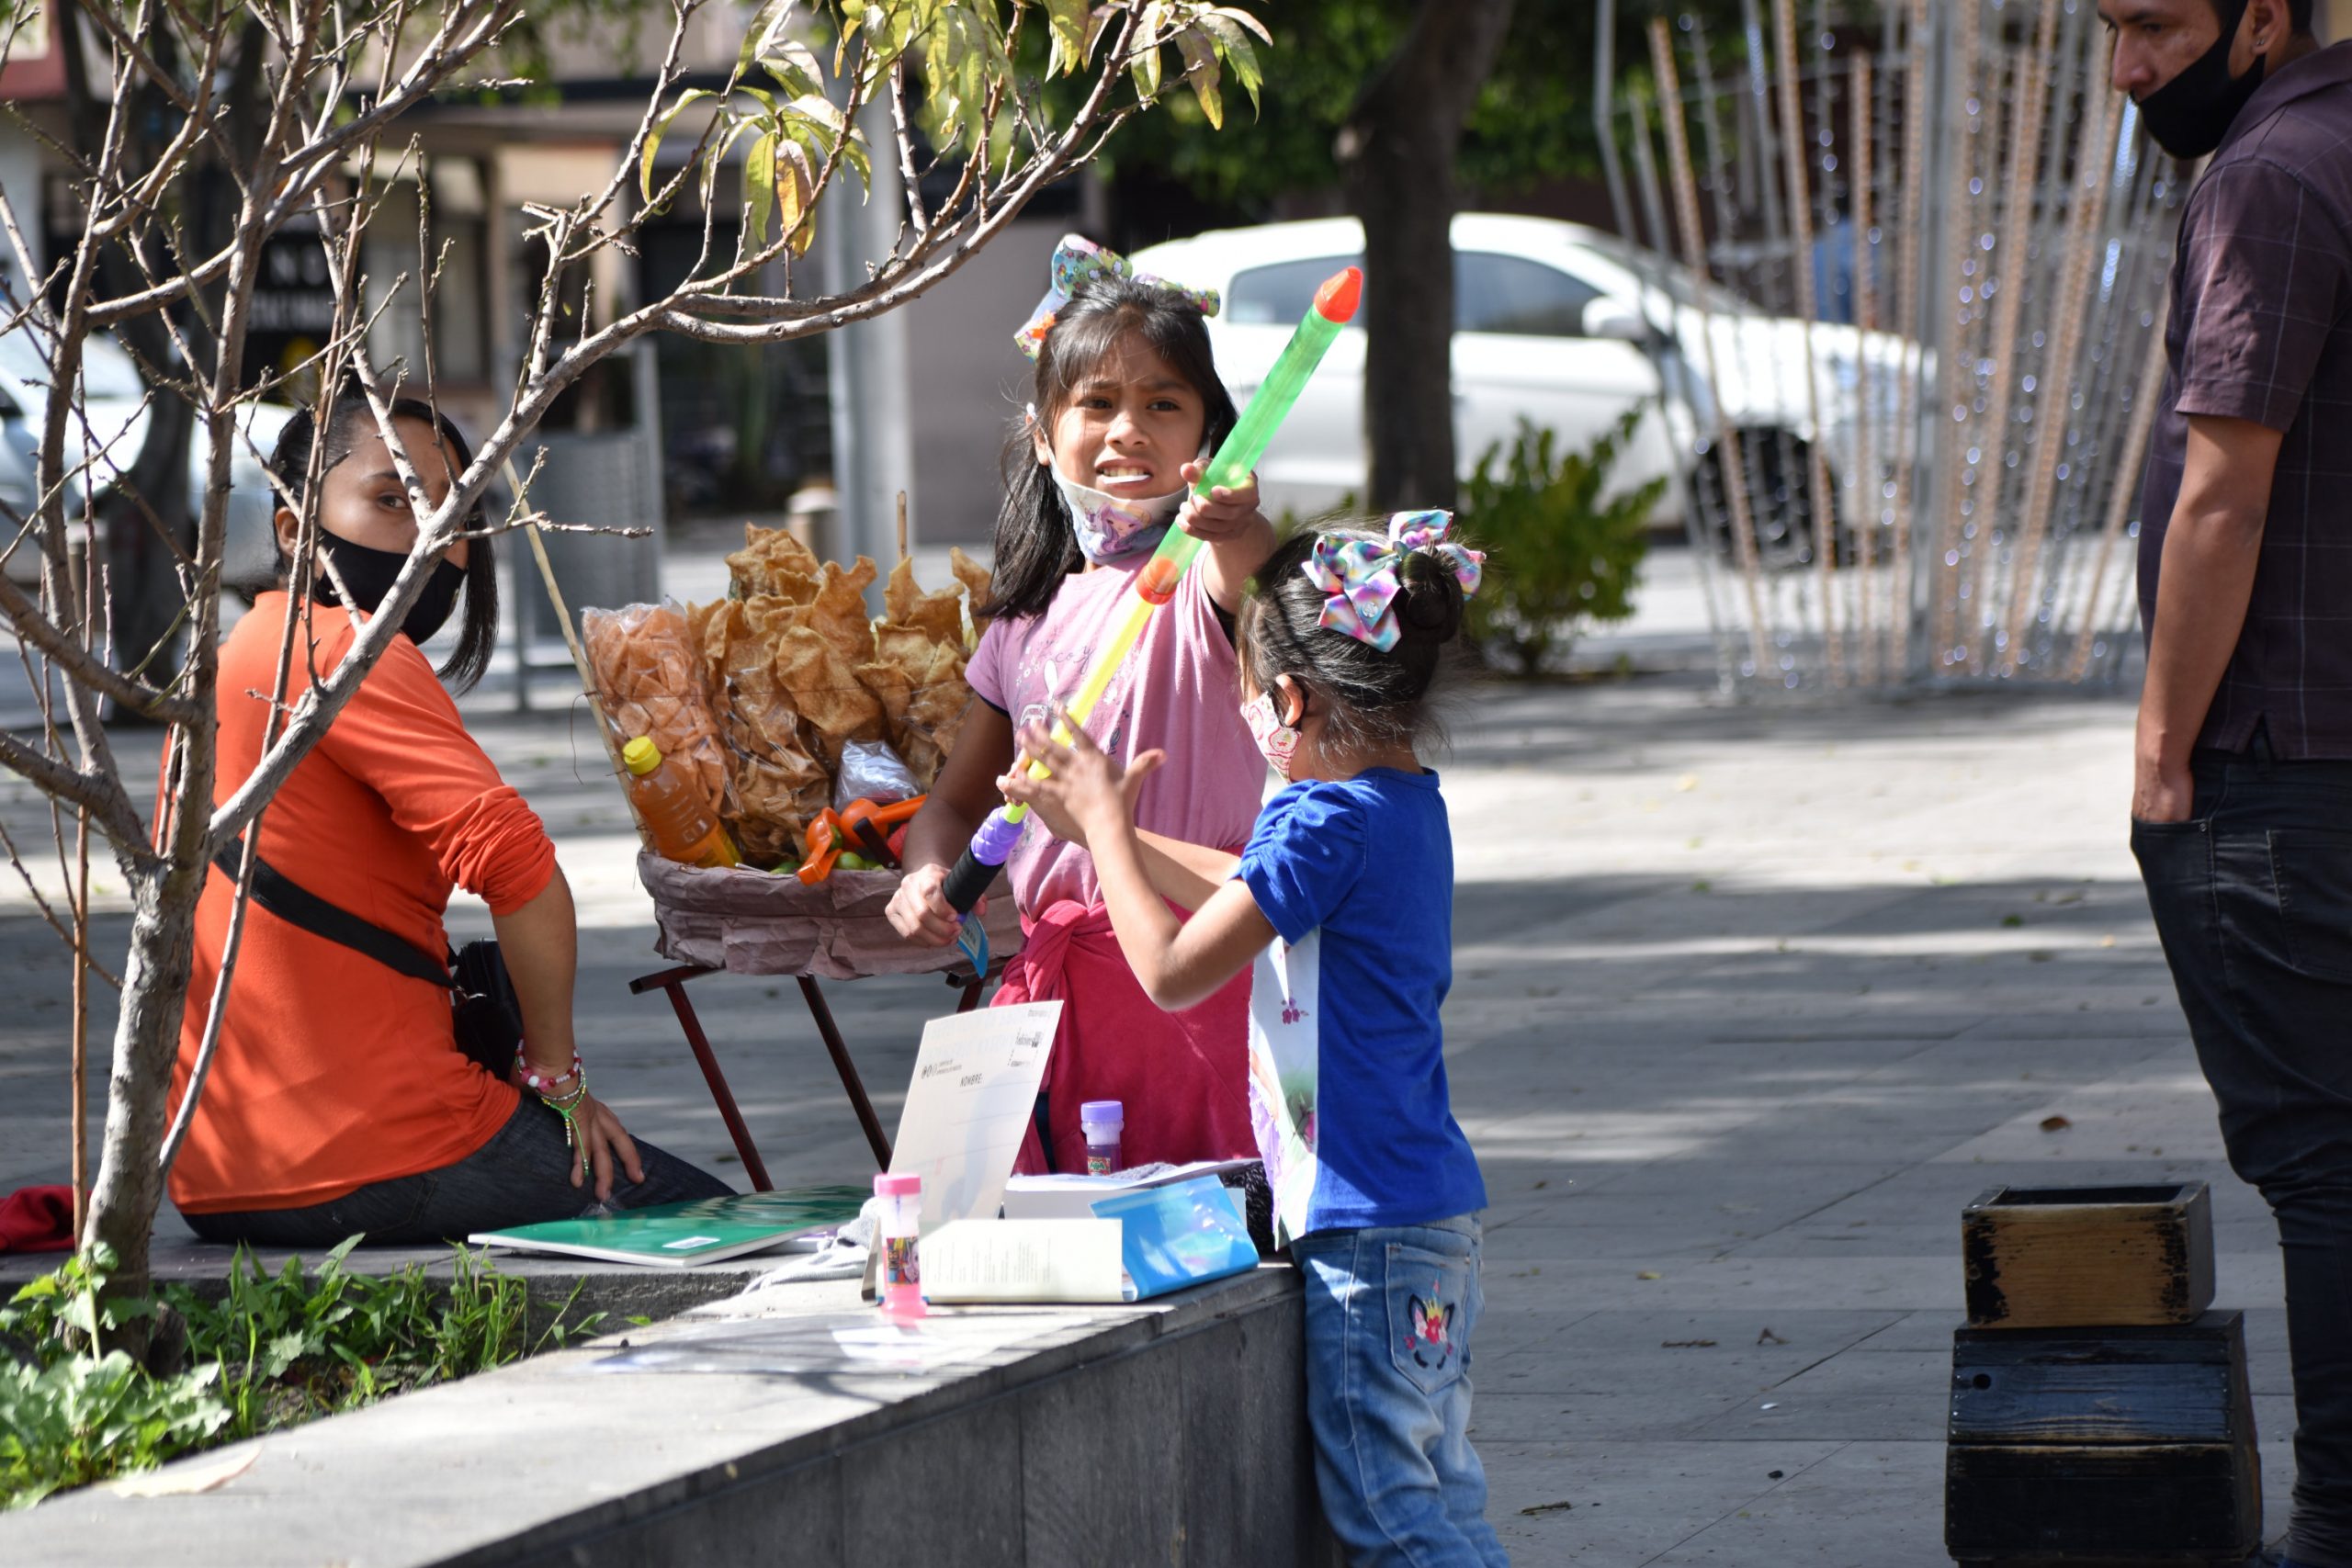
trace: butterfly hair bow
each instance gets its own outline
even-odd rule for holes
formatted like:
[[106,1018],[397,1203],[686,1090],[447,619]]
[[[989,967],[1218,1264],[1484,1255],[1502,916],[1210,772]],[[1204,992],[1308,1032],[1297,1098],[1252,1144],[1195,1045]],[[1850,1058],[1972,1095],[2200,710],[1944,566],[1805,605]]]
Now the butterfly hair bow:
[[1446,562],[1466,597],[1476,592],[1483,576],[1483,553],[1449,540],[1453,514],[1440,510],[1399,513],[1389,518],[1386,541],[1329,537],[1320,538],[1300,570],[1327,596],[1317,625],[1343,632],[1384,652],[1393,650],[1401,633],[1393,605],[1402,587],[1398,573],[1408,554],[1427,550]]
[[1111,276],[1164,288],[1198,308],[1205,317],[1217,315],[1222,302],[1217,290],[1193,288],[1136,269],[1127,258],[1074,234],[1067,234],[1058,243],[1052,257],[1050,286],[1027,321],[1016,333],[1016,344],[1026,356],[1035,361],[1039,355],[1046,334],[1080,284],[1099,276]]

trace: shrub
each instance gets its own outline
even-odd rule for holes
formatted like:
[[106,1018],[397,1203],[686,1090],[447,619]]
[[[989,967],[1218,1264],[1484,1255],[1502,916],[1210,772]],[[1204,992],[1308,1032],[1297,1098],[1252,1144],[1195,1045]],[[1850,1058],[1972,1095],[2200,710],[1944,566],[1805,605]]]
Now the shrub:
[[1516,439],[1488,448],[1462,489],[1462,512],[1468,537],[1489,554],[1487,583],[1468,605],[1469,635],[1489,662],[1515,664],[1521,674],[1535,674],[1555,649],[1564,649],[1587,624],[1623,620],[1632,614],[1632,595],[1646,545],[1646,518],[1668,482],[1662,476],[1613,498],[1602,499],[1611,470],[1637,426],[1644,408],[1637,403],[1582,453],[1555,454],[1556,434],[1522,420]]

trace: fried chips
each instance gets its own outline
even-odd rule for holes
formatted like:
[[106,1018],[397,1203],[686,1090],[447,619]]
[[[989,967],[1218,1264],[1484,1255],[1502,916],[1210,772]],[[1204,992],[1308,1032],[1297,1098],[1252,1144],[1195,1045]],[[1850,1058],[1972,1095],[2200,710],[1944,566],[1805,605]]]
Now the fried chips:
[[797,852],[805,823],[826,806],[844,744],[887,741],[928,790],[972,698],[963,667],[983,627],[989,572],[957,549],[950,553],[956,587],[922,592],[905,559],[892,569],[883,588],[884,619],[869,620],[865,594],[880,574],[866,557],[848,568],[822,561],[786,532],[747,525],[744,548],[728,556],[729,597],[710,604],[639,606],[582,615],[597,682],[622,739],[651,733],[666,756],[676,747],[689,756],[748,860],[763,865]]

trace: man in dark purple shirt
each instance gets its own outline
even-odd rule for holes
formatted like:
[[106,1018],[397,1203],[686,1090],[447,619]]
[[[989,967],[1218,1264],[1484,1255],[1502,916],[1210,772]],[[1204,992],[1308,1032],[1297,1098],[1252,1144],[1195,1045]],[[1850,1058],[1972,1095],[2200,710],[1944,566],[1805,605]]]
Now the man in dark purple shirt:
[[2322,50],[2311,33],[2311,0],[2098,0],[2114,41],[2113,85],[2132,95],[2150,135],[2177,158],[2211,160],[2188,200],[2175,261],[2165,340],[2170,369],[2152,438],[2143,498],[2139,573],[2149,659],[2137,724],[2131,840],[2234,1170],[2264,1193],[2279,1224],[2299,1424],[2291,1568],[2352,1568],[2352,45]]

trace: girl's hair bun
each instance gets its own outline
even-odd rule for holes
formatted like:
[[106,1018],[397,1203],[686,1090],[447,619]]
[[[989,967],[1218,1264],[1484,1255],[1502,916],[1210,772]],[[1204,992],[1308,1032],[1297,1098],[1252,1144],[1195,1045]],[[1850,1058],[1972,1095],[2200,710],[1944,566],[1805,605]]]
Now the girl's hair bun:
[[1450,565],[1433,552],[1423,549],[1408,552],[1397,571],[1401,589],[1394,606],[1402,642],[1448,643],[1460,633],[1464,613],[1464,593]]

